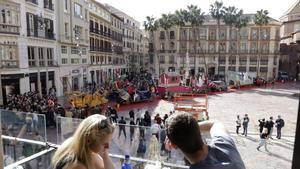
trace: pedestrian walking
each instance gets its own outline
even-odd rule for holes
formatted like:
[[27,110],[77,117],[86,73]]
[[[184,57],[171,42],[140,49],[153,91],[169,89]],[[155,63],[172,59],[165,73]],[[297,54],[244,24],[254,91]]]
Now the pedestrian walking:
[[129,113],[129,117],[133,119],[134,121],[135,114],[133,110],[130,110]]
[[236,126],[236,134],[239,134],[239,130],[241,126],[241,120],[239,116],[240,115],[237,115]]
[[263,128],[263,130],[261,134],[260,135],[260,139],[259,144],[257,148],[258,152],[259,150],[259,148],[263,146],[264,146],[266,151],[269,151],[267,149],[267,145],[268,133],[268,129],[267,128]]
[[260,135],[262,133],[264,126],[265,128],[266,121],[265,123],[265,118],[261,119],[258,120],[259,124],[259,129]]
[[151,126],[151,130],[153,136],[154,134],[159,142],[159,138],[160,126],[155,119],[154,122]]
[[143,118],[139,118],[137,122],[138,127],[139,125],[140,138],[145,139],[145,123]]
[[121,118],[118,123],[119,123],[119,136],[118,137],[119,139],[122,131],[125,137],[126,140],[126,130],[125,129],[126,121],[125,121],[123,116],[121,116]]
[[161,149],[161,153],[162,155],[166,152],[165,143],[166,135],[166,131],[164,125],[161,125],[160,136]]
[[135,128],[135,124],[133,118],[131,118],[130,121],[130,140],[133,141],[134,134]]
[[243,124],[243,134],[241,134],[247,136],[248,127],[249,119],[248,114],[244,114],[246,115],[244,116],[242,126]]
[[151,116],[150,116],[148,111],[146,111],[144,115],[144,118],[145,126],[151,126]]
[[273,139],[272,136],[274,124],[272,115],[268,121],[267,121],[265,126],[268,130],[268,137],[272,139]]
[[281,117],[282,116],[278,115],[278,119],[275,121],[275,125],[277,129],[277,134],[276,138],[279,139],[281,139],[281,130],[284,126],[285,122],[284,121]]
[[139,141],[139,143],[137,151],[137,157],[144,158],[144,157],[146,150],[146,144],[143,138],[140,138]]
[[110,111],[110,117],[112,121],[112,122],[117,123],[118,116],[117,112],[115,108],[110,107],[109,109]]

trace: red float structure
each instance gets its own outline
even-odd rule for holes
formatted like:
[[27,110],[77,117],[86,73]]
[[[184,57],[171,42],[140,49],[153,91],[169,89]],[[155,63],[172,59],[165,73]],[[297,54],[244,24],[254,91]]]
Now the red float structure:
[[202,94],[182,93],[177,93],[174,97],[173,103],[174,105],[174,109],[175,111],[179,111],[188,112],[192,114],[194,118],[198,121],[208,120],[209,119],[208,110],[208,97],[206,94]]

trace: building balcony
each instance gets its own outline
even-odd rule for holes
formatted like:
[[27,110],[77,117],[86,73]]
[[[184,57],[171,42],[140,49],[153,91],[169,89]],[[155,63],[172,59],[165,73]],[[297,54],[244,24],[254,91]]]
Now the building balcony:
[[133,36],[123,35],[124,38],[126,38],[134,40],[134,37]]
[[38,0],[26,0],[26,2],[28,2],[38,5]]
[[32,29],[27,29],[27,36],[30,37],[45,38],[43,39],[55,40],[55,34],[51,31],[47,31]]
[[0,24],[0,33],[10,34],[14,34],[18,35],[20,34],[20,30],[19,26],[8,25],[4,24]]
[[111,37],[111,34],[110,33],[101,31],[101,30],[90,27],[90,32],[93,33],[104,36],[109,37]]

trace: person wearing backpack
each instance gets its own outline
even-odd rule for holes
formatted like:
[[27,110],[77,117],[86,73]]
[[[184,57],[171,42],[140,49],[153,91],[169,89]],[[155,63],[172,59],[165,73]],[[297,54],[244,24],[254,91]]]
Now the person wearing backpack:
[[282,116],[278,115],[278,119],[275,121],[275,125],[277,129],[277,134],[276,138],[279,139],[281,139],[281,130],[284,126],[284,120],[280,117]]

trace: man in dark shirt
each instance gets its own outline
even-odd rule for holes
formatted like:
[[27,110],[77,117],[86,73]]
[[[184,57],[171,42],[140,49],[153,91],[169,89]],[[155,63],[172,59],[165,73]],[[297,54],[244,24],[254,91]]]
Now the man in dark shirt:
[[284,126],[284,121],[281,117],[280,115],[279,115],[277,120],[275,122],[277,130],[277,134],[276,138],[281,139],[281,130]]
[[144,118],[145,126],[151,126],[151,116],[150,116],[148,111],[146,111],[144,115]]
[[273,139],[272,136],[274,124],[273,119],[273,117],[269,117],[271,118],[267,121],[265,126],[268,130],[268,137],[272,139]]
[[135,127],[136,127],[134,122],[132,117],[130,120],[130,140],[133,141],[134,133]]
[[260,134],[261,134],[265,125],[265,119],[263,118],[264,119],[260,119],[258,120],[259,124],[259,128]]
[[118,138],[120,138],[121,132],[123,131],[125,138],[126,140],[126,133],[125,129],[126,121],[125,121],[123,116],[122,116],[118,123],[119,123],[119,134]]
[[247,136],[248,127],[249,119],[248,114],[244,114],[246,115],[244,116],[242,126],[243,124],[243,134],[241,134]]
[[110,108],[109,111],[110,111],[110,115],[112,122],[117,123],[118,116],[117,112],[115,108]]
[[[166,147],[169,151],[173,148],[177,148],[181,150],[184,154],[185,158],[191,163],[190,169],[245,169],[245,166],[237,149],[232,138],[230,136],[227,131],[224,127],[222,123],[215,121],[205,121],[198,124],[196,120],[188,113],[175,113],[169,117],[166,124],[166,132],[167,136],[166,141]],[[211,143],[212,144],[208,145],[204,143],[201,136],[201,132],[210,132],[211,136]]]
[[133,119],[134,121],[134,112],[135,111],[131,110],[129,112],[129,117]]

